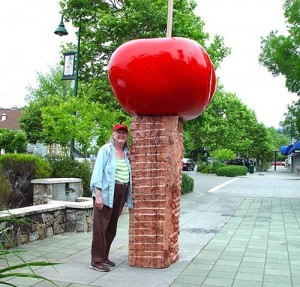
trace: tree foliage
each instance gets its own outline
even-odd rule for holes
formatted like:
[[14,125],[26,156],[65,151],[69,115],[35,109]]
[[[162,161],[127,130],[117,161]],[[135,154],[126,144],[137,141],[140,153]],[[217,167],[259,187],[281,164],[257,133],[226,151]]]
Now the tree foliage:
[[288,111],[284,114],[285,118],[281,123],[280,123],[283,128],[285,134],[289,137],[290,141],[294,141],[300,138],[300,100],[296,101],[295,101],[290,105],[288,105]]
[[[39,87],[29,89],[28,104],[22,115],[21,126],[26,133],[30,142],[59,143],[67,149],[73,137],[85,153],[89,148],[87,143],[92,137],[99,136],[99,143],[103,143],[106,136],[104,129],[110,131],[114,122],[129,122],[130,118],[121,108],[115,99],[110,88],[107,75],[107,67],[110,57],[117,47],[130,40],[138,38],[146,38],[165,37],[167,26],[167,1],[161,0],[126,0],[122,1],[78,0],[60,0],[62,12],[66,21],[72,21],[72,25],[80,29],[80,50],[78,95],[76,101],[72,100],[73,94],[73,89],[70,81],[61,81],[61,67],[52,68],[49,74],[44,75],[38,74]],[[228,55],[230,50],[225,45],[222,36],[216,36],[210,41],[209,34],[204,31],[204,23],[201,18],[194,13],[197,4],[192,0],[174,0],[173,36],[190,38],[200,43],[208,52],[216,68],[220,65],[221,61]],[[75,50],[75,46],[72,42],[61,48],[65,51]],[[97,133],[96,128],[101,128]]]
[[[120,108],[118,104],[112,95],[107,76],[107,66],[112,53],[122,44],[132,39],[165,37],[167,28],[167,1],[163,0],[133,0],[115,1],[85,0],[61,0],[62,13],[67,21],[70,19],[75,27],[81,27],[81,40],[80,73],[80,77],[86,84],[90,83],[94,88],[95,94],[89,94],[94,101],[99,100],[115,110]],[[209,34],[204,31],[204,23],[201,18],[194,13],[196,6],[195,0],[174,0],[173,27],[173,31],[172,36],[190,38],[200,43],[207,51],[210,55],[213,63],[216,68],[220,65],[221,61],[227,56],[230,50],[225,46],[222,36],[215,36],[213,40],[209,42]],[[66,49],[70,48],[70,45],[64,48]]]
[[5,153],[12,153],[16,152],[18,153],[22,153],[26,152],[27,143],[28,143],[26,136],[26,134],[22,131],[17,131],[5,129],[0,129],[0,150],[3,149],[5,150]]
[[[225,92],[220,84],[219,86],[213,100],[207,110],[199,117],[193,121],[187,122],[185,124],[185,132],[187,133],[186,138],[192,138],[194,141],[194,145],[190,144],[191,147],[199,146],[203,147],[204,150],[212,152],[219,149],[226,148],[231,150],[236,154],[245,154],[252,142],[249,127],[253,126],[258,122],[253,111],[248,109],[237,97],[235,94]],[[189,153],[193,151],[188,151]]]
[[26,98],[28,105],[23,109],[20,120],[20,125],[22,129],[26,134],[29,142],[34,144],[38,142],[44,142],[43,134],[42,115],[42,107],[52,106],[54,107],[68,100],[73,95],[73,90],[71,86],[70,81],[61,81],[62,72],[61,74],[61,68],[58,66],[54,68],[51,68],[49,73],[44,74],[38,73],[37,78],[38,87],[28,87],[28,94]]
[[204,153],[208,153],[213,157],[218,150],[227,149],[233,152],[237,157],[250,158],[254,158],[259,162],[272,161],[273,151],[288,142],[287,137],[279,133],[273,128],[268,128],[263,124],[258,122],[255,113],[244,105],[236,95],[224,91],[220,84],[212,102],[209,107],[201,116],[194,120],[184,123],[185,152],[187,157],[190,157],[196,160]]
[[72,98],[68,101],[64,102],[57,106],[50,106],[42,108],[42,114],[43,136],[45,144],[59,143],[65,150],[65,154],[69,150],[72,139],[76,139],[76,143],[79,150],[86,158],[91,150],[94,141],[94,145],[95,147],[98,137],[100,144],[103,144],[108,138],[111,131],[112,123],[115,123],[118,115],[105,109],[104,105],[89,102],[84,98],[74,99],[76,98]]
[[[73,98],[73,91],[70,82],[60,81],[61,73],[57,70],[52,70],[53,75],[39,76],[40,86],[36,89],[32,89],[29,104],[22,116],[22,126],[28,135],[31,142],[41,141],[48,143],[59,143],[67,148],[72,138],[76,140],[85,155],[89,149],[88,143],[98,136],[98,144],[104,143],[111,131],[111,126],[116,122],[130,122],[130,117],[124,113],[112,94],[107,75],[107,66],[112,53],[122,44],[132,39],[165,37],[167,26],[167,0],[125,0],[121,1],[113,0],[61,0],[60,5],[66,22],[71,21],[73,26],[80,28],[81,36],[79,72],[79,87],[77,100]],[[195,159],[205,150],[211,152],[220,149],[230,149],[236,154],[247,157],[262,155],[258,151],[271,149],[270,138],[265,127],[258,124],[255,114],[244,105],[235,94],[224,91],[222,86],[219,82],[214,99],[207,110],[195,120],[184,123],[184,129],[185,151],[186,155]],[[216,70],[224,58],[231,52],[225,45],[222,37],[217,35],[212,40],[204,28],[204,23],[201,18],[194,13],[197,3],[193,0],[174,0],[173,27],[172,36],[190,38],[201,44],[209,54]],[[65,51],[75,50],[75,44],[69,43],[61,48]]]
[[269,35],[261,40],[261,52],[259,58],[259,62],[267,68],[274,76],[283,75],[286,80],[286,86],[289,91],[300,95],[300,52],[299,48],[300,40],[300,0],[285,0],[284,9],[284,15],[286,19],[288,33],[285,35],[279,34],[279,32],[275,30],[270,32]]
[[225,148],[221,148],[223,149],[219,149],[214,152],[214,158],[217,160],[222,161],[226,161],[231,160],[235,158],[235,153],[229,149]]

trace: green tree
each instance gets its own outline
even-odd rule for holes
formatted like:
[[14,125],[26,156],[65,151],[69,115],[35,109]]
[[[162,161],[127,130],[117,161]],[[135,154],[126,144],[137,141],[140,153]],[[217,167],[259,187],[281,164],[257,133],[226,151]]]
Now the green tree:
[[20,125],[22,129],[26,134],[29,142],[34,144],[38,142],[44,142],[43,134],[42,115],[42,108],[49,106],[56,106],[68,100],[73,94],[73,90],[70,81],[62,81],[61,78],[62,74],[61,69],[62,68],[57,66],[56,68],[51,68],[49,73],[44,74],[38,73],[37,76],[38,88],[28,87],[28,94],[26,97],[26,102],[29,104],[23,109],[20,120]]
[[89,87],[83,83],[80,92],[79,96],[75,99],[73,95],[73,88],[70,81],[62,81],[61,76],[62,72],[60,67],[51,68],[49,73],[45,74],[38,74],[37,79],[39,84],[37,88],[29,88],[29,94],[26,99],[30,103],[24,109],[21,116],[21,128],[25,131],[30,143],[37,143],[37,142],[49,144],[55,143],[60,144],[63,148],[66,155],[70,147],[71,140],[75,139],[76,143],[76,148],[86,156],[89,152],[94,152],[91,149],[93,145],[104,143],[111,131],[112,125],[116,122],[126,122],[128,118],[123,112],[118,111],[108,110],[106,105],[95,102],[89,102],[88,97],[89,93],[93,90],[93,86]]
[[[129,122],[130,117],[125,114],[113,96],[108,82],[107,71],[108,62],[112,54],[118,46],[129,40],[139,38],[146,38],[165,37],[167,25],[167,2],[160,0],[128,0],[124,1],[74,0],[61,0],[60,4],[66,21],[71,20],[74,26],[81,29],[81,35],[78,98],[78,103],[83,98],[91,103],[101,103],[101,109],[99,113],[106,114],[110,111],[114,115],[106,118],[120,122]],[[82,116],[81,107],[75,108],[75,103],[71,101],[73,90],[70,81],[61,81],[61,69],[57,67],[52,69],[50,73],[45,75],[38,74],[39,87],[29,89],[30,94],[27,98],[29,104],[25,109],[21,119],[21,125],[31,143],[42,142],[51,143],[55,140],[67,148],[71,138],[75,138],[83,150],[88,150],[83,138],[88,137],[83,130],[88,131],[84,127],[83,117],[75,126],[77,120],[74,114],[70,114],[72,109]],[[204,47],[210,55],[215,67],[218,68],[221,62],[229,53],[230,49],[225,46],[222,36],[216,36],[210,41],[209,34],[204,31],[204,22],[194,12],[197,4],[192,0],[175,0],[174,5],[173,30],[173,36],[184,37],[194,39]],[[67,51],[74,50],[75,44],[69,43],[61,49]],[[98,143],[103,142],[103,137],[98,136]],[[107,126],[108,120],[100,125]],[[94,112],[89,112],[92,118]],[[93,122],[90,118],[86,121]]]
[[269,162],[271,158],[273,151],[272,143],[272,139],[269,133],[267,128],[261,123],[256,123],[256,124],[250,127],[249,132],[251,134],[252,142],[247,151],[248,158],[255,158],[257,163],[257,164],[267,162]]
[[290,141],[286,134],[284,134],[282,130],[273,128],[274,127],[271,127],[267,129],[271,139],[272,148],[275,150],[276,149],[280,149],[281,146],[289,145]]
[[[92,86],[95,93],[90,93],[90,99],[94,101],[101,99],[101,103],[106,103],[110,109],[116,110],[121,108],[112,95],[108,80],[106,67],[113,52],[122,44],[132,39],[165,37],[167,26],[167,1],[163,0],[127,0],[123,1],[75,0],[62,0],[60,2],[62,9],[62,13],[67,21],[72,20],[72,24],[76,27],[81,27],[81,36],[80,79],[87,85]],[[196,6],[196,2],[192,0],[174,0],[173,28],[173,36],[190,38],[200,43],[207,51],[210,55],[215,67],[219,66],[224,57],[228,55],[230,50],[224,45],[223,37],[217,36],[209,42],[209,34],[204,31],[204,23],[199,16],[194,13]],[[73,45],[69,44],[64,49],[68,50]]]
[[185,136],[194,140],[194,145],[190,144],[190,147],[198,147],[197,151],[208,151],[212,153],[216,150],[224,148],[230,149],[237,155],[244,156],[252,142],[250,127],[257,123],[256,117],[253,111],[248,109],[237,97],[235,94],[225,92],[221,86],[219,86],[213,100],[208,108],[201,116],[194,120],[189,122],[185,122],[185,133],[190,134]]
[[13,152],[21,153],[25,153],[28,141],[27,142],[26,134],[22,131],[11,131],[7,129],[0,129],[0,149],[4,149],[6,154],[7,153],[15,153]]
[[116,121],[117,117],[117,113],[111,112],[105,109],[104,105],[89,102],[84,98],[72,98],[68,101],[62,103],[57,106],[50,106],[42,108],[42,113],[43,137],[46,144],[56,143],[61,145],[64,149],[66,156],[70,147],[70,143],[72,139],[75,139],[76,144],[78,144],[79,151],[86,157],[96,143],[98,136],[101,144],[103,144],[108,138],[111,128]]
[[26,151],[27,145],[28,143],[26,135],[23,131],[14,131],[14,137],[12,142],[13,148],[14,146],[14,151],[18,153],[25,153]]
[[299,48],[300,40],[300,0],[285,0],[285,3],[283,7],[287,25],[288,35],[282,35],[277,31],[271,31],[268,36],[261,39],[261,52],[259,56],[259,62],[269,70],[274,76],[283,75],[286,80],[286,86],[289,91],[300,95],[300,52]]
[[300,100],[296,101],[295,101],[290,105],[288,105],[288,111],[284,114],[285,118],[280,124],[283,128],[284,132],[291,142],[300,138]]
[[231,160],[235,158],[235,153],[229,149],[224,148],[222,149],[216,150],[214,153],[214,157],[216,160],[223,161]]

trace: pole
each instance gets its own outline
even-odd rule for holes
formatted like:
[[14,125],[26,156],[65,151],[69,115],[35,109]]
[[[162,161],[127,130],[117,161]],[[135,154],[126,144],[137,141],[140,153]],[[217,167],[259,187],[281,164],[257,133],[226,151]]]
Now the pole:
[[168,12],[167,29],[167,37],[172,37],[172,25],[173,9],[173,0],[168,0]]
[[[81,23],[79,23],[78,36],[77,46],[76,55],[75,71],[74,90],[74,97],[77,98],[78,90],[78,81],[79,67],[80,53],[80,49],[81,31]],[[73,160],[74,159],[75,147],[75,139],[73,138],[71,142],[70,156]],[[74,112],[74,116],[76,116],[76,112]]]
[[277,157],[277,152],[275,149],[274,154],[274,171],[276,171],[276,167]]
[[76,64],[75,75],[74,92],[74,97],[77,97],[78,89],[78,80],[79,66],[80,50],[80,45],[81,29],[81,24],[79,24],[78,35],[77,49],[76,54]]

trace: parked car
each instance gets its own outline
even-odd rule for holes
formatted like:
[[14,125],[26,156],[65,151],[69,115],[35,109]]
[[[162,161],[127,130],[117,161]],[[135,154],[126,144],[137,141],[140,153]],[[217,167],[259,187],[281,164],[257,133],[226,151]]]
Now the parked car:
[[189,158],[183,158],[182,161],[182,170],[186,171],[190,171],[195,169],[195,164],[193,160]]
[[227,165],[245,165],[245,162],[243,158],[235,158],[235,159],[227,161]]
[[[285,162],[277,161],[276,162],[276,166],[285,166]],[[274,166],[274,162],[272,162],[273,167]]]

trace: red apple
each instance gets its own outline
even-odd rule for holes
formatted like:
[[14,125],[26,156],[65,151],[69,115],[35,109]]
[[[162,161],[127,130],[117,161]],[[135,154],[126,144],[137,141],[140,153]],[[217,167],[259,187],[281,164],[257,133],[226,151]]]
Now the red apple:
[[214,68],[207,53],[200,44],[192,40],[183,38],[156,38],[152,39],[140,39],[130,41],[120,46],[111,56],[108,69],[109,79],[113,92],[123,109],[128,113],[132,115],[177,115],[181,117],[185,120],[190,120],[197,117],[209,104],[213,96],[216,81]]
[[212,75],[211,73],[211,78],[210,93],[208,100],[208,102],[206,104],[205,108],[209,107],[208,106],[211,102],[213,98],[216,87],[216,77],[215,70],[213,69],[211,69]]

